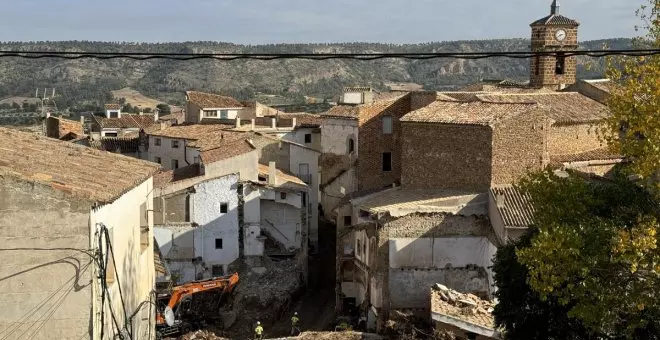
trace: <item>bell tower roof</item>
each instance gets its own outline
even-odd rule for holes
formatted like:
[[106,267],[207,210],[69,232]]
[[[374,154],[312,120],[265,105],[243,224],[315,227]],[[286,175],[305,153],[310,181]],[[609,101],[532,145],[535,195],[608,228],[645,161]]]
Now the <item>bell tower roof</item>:
[[579,26],[579,23],[575,20],[571,19],[560,14],[560,5],[557,0],[553,0],[551,7],[550,15],[540,19],[533,22],[530,26],[544,26],[542,25],[551,26]]

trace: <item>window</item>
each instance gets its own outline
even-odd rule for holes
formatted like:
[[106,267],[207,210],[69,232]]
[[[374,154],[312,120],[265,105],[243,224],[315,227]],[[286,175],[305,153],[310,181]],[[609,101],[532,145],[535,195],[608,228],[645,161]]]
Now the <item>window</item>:
[[217,277],[223,276],[225,273],[222,265],[214,265],[211,267],[212,271],[212,276]]
[[310,134],[305,134],[304,137],[304,143],[311,143],[312,141],[312,135]]
[[172,140],[171,143],[171,147],[174,148],[179,148],[179,141],[177,140]]
[[204,112],[204,116],[207,117],[217,117],[218,114],[216,110],[205,110]]
[[223,247],[223,239],[221,238],[216,238],[215,241],[215,249],[222,249]]
[[287,194],[284,192],[280,192],[280,197],[283,201],[284,200],[287,198]]
[[565,63],[566,57],[565,57],[563,52],[559,52],[557,55],[556,61],[556,65],[555,74],[558,75],[563,75],[565,72]]
[[179,165],[178,160],[174,159],[171,161],[171,165],[172,169],[178,169],[179,167]]
[[162,160],[161,162],[161,157],[156,157],[158,156],[154,157],[154,162],[159,163],[157,164],[161,164]]
[[200,162],[200,157],[198,156],[194,156],[193,159],[193,163],[195,164],[199,164]]
[[343,221],[344,219],[344,226],[351,226],[352,224],[352,218],[349,214],[348,216],[344,216]]
[[540,57],[537,56],[535,59],[535,75],[539,75],[540,73]]
[[386,117],[382,117],[383,127],[383,134],[391,134],[392,132],[392,117],[390,116],[384,116]]
[[299,165],[299,169],[298,176],[302,181],[308,184],[312,183],[311,182],[311,178],[309,170],[309,164],[305,163],[300,163]]
[[186,222],[190,222],[191,209],[190,202],[190,195],[186,195],[185,198],[184,205],[185,203],[184,210],[185,208],[184,215],[184,221]]
[[119,112],[117,111],[110,111],[109,116],[109,118],[118,118],[119,116]]
[[362,249],[361,245],[361,241],[359,238],[357,241],[357,242],[356,252],[359,256]]
[[355,144],[354,139],[350,138],[349,137],[348,144],[348,152],[349,154],[353,152],[354,152],[355,148]]
[[228,110],[220,110],[220,118],[223,119],[228,119]]
[[160,138],[156,138],[154,141],[154,145],[159,146],[161,145],[161,140]]
[[392,163],[391,152],[384,152],[382,155],[382,171],[383,171],[387,172],[392,171]]
[[106,132],[105,135],[105,137],[117,137],[118,135],[118,133],[116,132]]
[[228,203],[221,203],[220,206],[220,212],[223,213],[227,213],[228,211]]

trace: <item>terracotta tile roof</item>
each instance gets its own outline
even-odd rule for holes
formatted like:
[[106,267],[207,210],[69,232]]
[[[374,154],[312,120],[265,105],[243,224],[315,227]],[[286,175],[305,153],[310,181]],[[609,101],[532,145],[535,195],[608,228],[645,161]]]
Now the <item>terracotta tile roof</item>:
[[[307,184],[299,178],[291,174],[285,172],[281,170],[277,169],[277,174],[276,172],[277,180],[277,187],[286,186],[292,186],[295,188],[307,188]],[[258,176],[268,178],[269,174],[269,166],[260,164],[258,166]]]
[[106,110],[119,110],[121,109],[121,105],[119,104],[105,104],[104,106]]
[[547,115],[557,123],[584,123],[600,121],[608,116],[608,111],[606,106],[588,97],[576,92],[555,92],[551,93],[535,93],[513,94],[481,94],[477,97],[482,101],[488,103],[535,103],[547,111]]
[[[400,99],[401,98],[408,94],[409,94],[409,92],[399,91],[393,91],[389,92],[381,92],[375,93],[374,98],[374,103],[391,101]],[[371,105],[369,104],[362,104],[365,106]]]
[[233,98],[225,96],[214,94],[206,93],[195,91],[187,91],[186,94],[188,101],[198,106],[203,109],[206,108],[240,108],[244,106],[241,102]]
[[161,130],[152,132],[151,136],[158,136],[172,138],[185,139],[190,141],[188,146],[199,148],[203,150],[217,147],[226,142],[235,141],[239,139],[244,138],[249,135],[245,133],[227,130],[234,126],[219,124],[184,124],[171,126]]
[[230,142],[228,141],[217,147],[203,150],[200,154],[201,159],[203,163],[208,164],[231,158],[236,156],[250,152],[256,149],[249,143],[245,137],[244,138]]
[[106,137],[99,140],[91,140],[89,144],[93,148],[104,151],[124,153],[135,153],[139,151],[139,138],[110,138]]
[[490,189],[490,193],[495,201],[497,210],[502,218],[505,227],[528,227],[533,223],[534,213],[534,209],[529,194],[521,192],[520,189],[513,186],[499,186]]
[[184,122],[185,120],[185,113],[182,111],[178,111],[180,112],[176,112],[161,116],[159,116],[159,120],[163,121],[170,120],[176,120],[176,124],[180,124]]
[[466,102],[446,101],[440,100],[432,103],[427,106],[407,114],[400,120],[403,122],[416,122],[477,125],[488,125],[500,119],[522,113],[531,110],[537,106],[533,104],[523,104],[511,103],[497,104],[478,102]]
[[127,114],[123,113],[120,118],[109,118],[94,116],[94,118],[102,129],[122,129],[135,128],[139,129],[148,127],[155,124],[153,115],[145,115]]
[[193,164],[191,165],[172,170],[162,170],[153,176],[153,184],[155,188],[163,188],[172,183],[182,180],[196,177],[201,175],[201,170],[199,164]]
[[599,160],[620,160],[624,158],[621,155],[611,151],[607,148],[602,148],[581,153],[560,155],[555,155],[550,157],[552,164],[560,164],[574,162],[579,162]]
[[344,92],[371,92],[372,90],[372,88],[370,87],[358,86],[349,86],[344,88]]
[[63,191],[79,197],[83,197],[99,203],[110,203],[132,188],[151,177],[159,168],[158,164],[116,154],[97,150],[83,146],[5,128],[0,128],[0,135],[5,140],[12,140],[0,146],[0,173],[4,175],[13,176],[23,180],[49,185],[54,189]]
[[480,298],[472,294],[464,294],[448,288],[442,285],[436,284],[431,291],[431,309],[432,313],[448,316],[464,322],[494,331],[496,329],[494,317],[492,313],[494,307],[494,303]]
[[550,15],[535,21],[530,26],[548,25],[571,26],[579,26],[579,23],[575,20],[569,18],[562,15],[556,14],[552,14]]
[[325,117],[329,118],[333,117],[357,119],[359,116],[359,107],[355,106],[345,105],[338,105],[333,107],[328,111],[321,114],[321,117]]

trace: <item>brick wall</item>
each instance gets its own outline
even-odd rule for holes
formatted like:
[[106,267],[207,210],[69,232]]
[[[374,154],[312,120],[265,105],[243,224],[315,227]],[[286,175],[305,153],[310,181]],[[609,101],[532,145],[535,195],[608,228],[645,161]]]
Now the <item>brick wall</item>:
[[[401,175],[401,124],[398,120],[410,111],[410,96],[407,95],[395,101],[375,104],[360,108],[358,146],[358,180],[359,190],[366,190],[386,186],[400,179]],[[392,171],[382,172],[382,157],[383,152],[392,152]],[[383,134],[383,123],[382,118],[386,116],[392,116],[392,134]]]
[[441,124],[415,123],[408,122],[403,124],[402,131],[403,138],[402,165],[402,185],[408,186],[412,188],[430,188],[487,191],[490,186],[491,178],[492,146],[491,147],[492,132],[489,126]]
[[[530,84],[534,87],[548,87],[557,88],[561,84],[570,85],[576,83],[576,75],[577,61],[576,57],[567,57],[565,60],[565,72],[561,75],[555,74],[556,62],[556,58],[552,56],[530,58]],[[551,27],[540,26],[532,28],[531,47],[533,51],[544,51],[567,50],[576,49],[578,45],[578,31],[577,27],[559,27],[555,26]],[[555,35],[558,29],[563,29],[566,33],[566,37],[564,41],[560,42],[556,40]]]
[[541,113],[527,113],[504,120],[493,126],[492,184],[509,184],[513,183],[525,175],[528,170],[540,170],[547,161],[545,137],[548,133],[549,125]]
[[578,124],[574,125],[553,125],[550,130],[548,145],[548,150],[550,155],[562,155],[579,153],[605,147],[607,145],[599,140],[598,130],[598,126],[594,124]]

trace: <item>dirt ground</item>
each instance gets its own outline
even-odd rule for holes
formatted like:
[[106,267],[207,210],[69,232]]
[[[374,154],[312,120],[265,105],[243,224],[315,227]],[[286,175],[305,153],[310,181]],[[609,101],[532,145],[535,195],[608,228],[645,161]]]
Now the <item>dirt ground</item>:
[[128,104],[142,108],[149,108],[154,109],[159,104],[163,102],[161,101],[147,97],[138,91],[128,87],[113,91],[112,92],[113,97],[118,99],[120,98],[124,98]]

